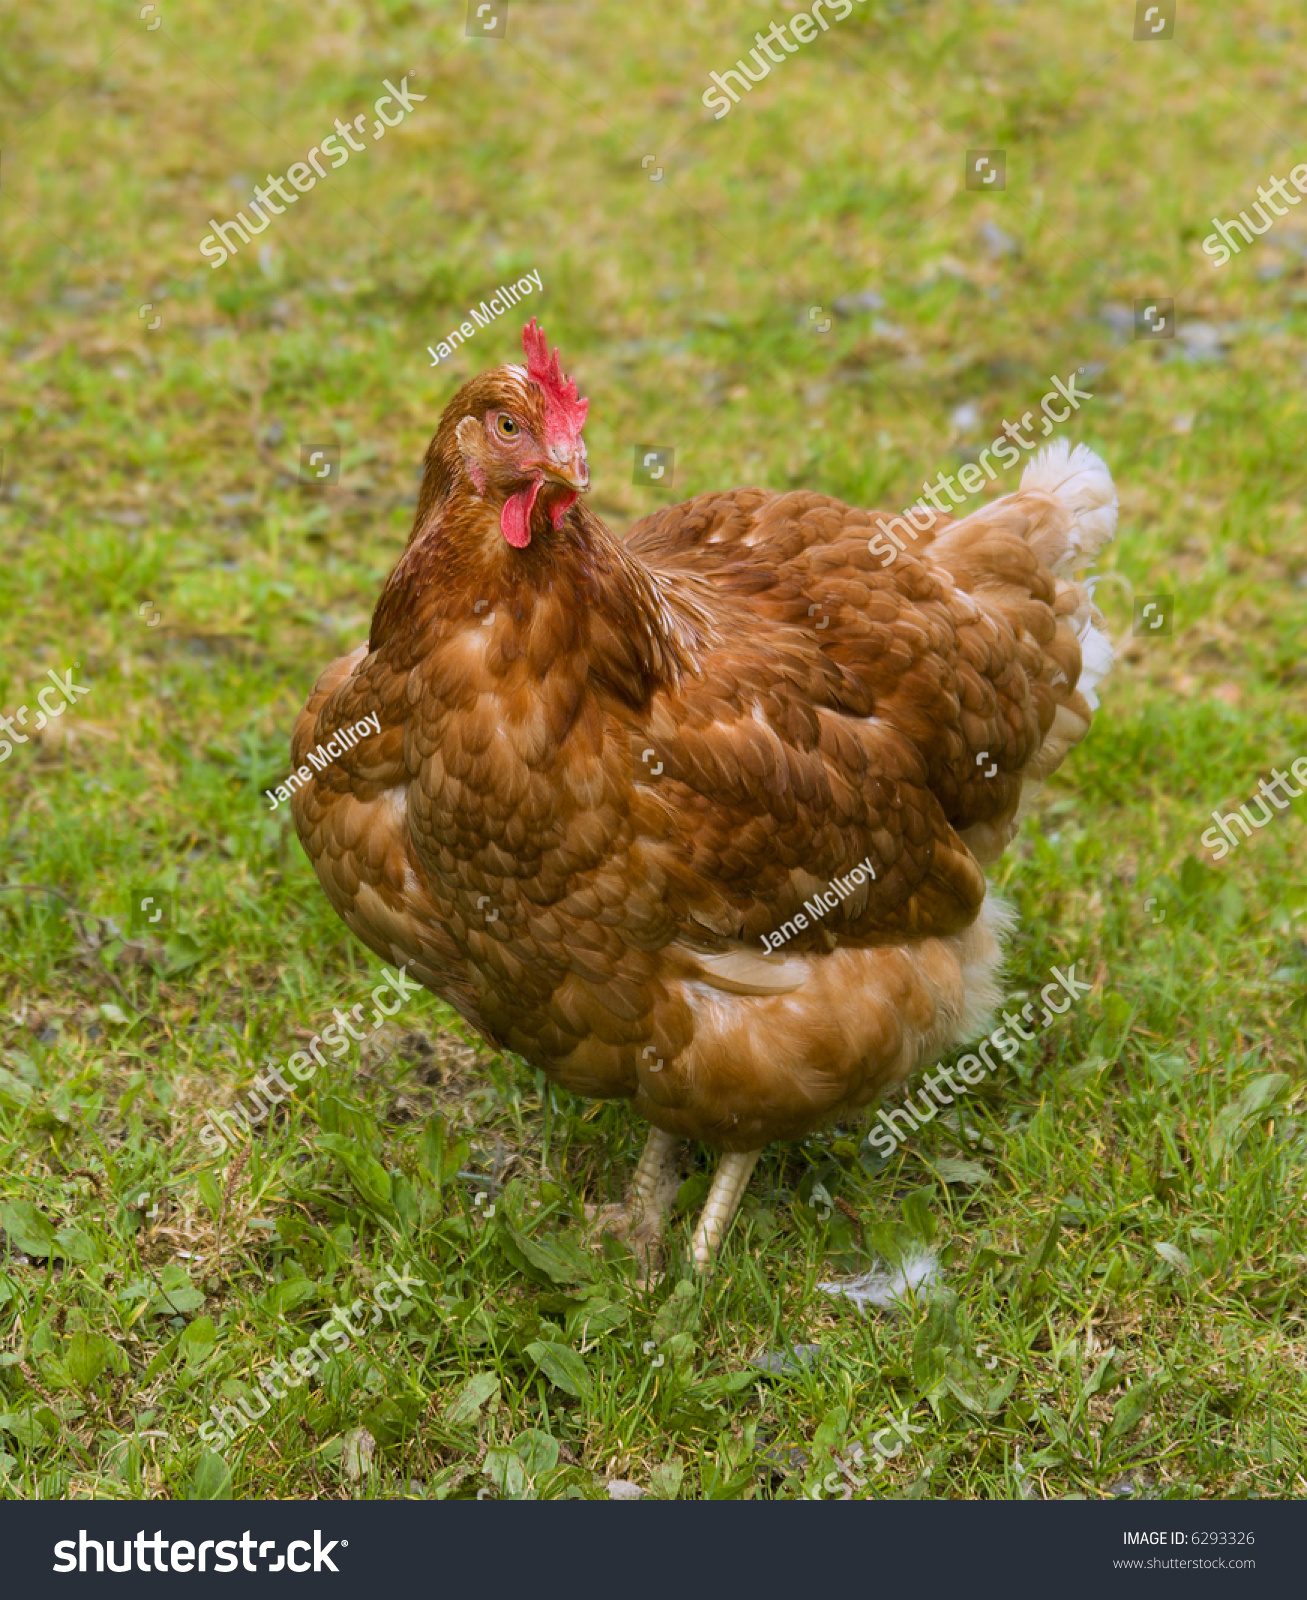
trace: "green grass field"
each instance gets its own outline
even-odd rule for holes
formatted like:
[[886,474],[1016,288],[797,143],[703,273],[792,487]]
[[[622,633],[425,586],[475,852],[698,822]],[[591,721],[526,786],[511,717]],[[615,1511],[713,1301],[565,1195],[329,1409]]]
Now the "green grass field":
[[[511,0],[505,38],[464,39],[465,5],[386,0],[229,6],[61,3],[0,10],[0,712],[30,711],[0,766],[0,1493],[8,1497],[608,1497],[614,1479],[661,1497],[1286,1497],[1307,1494],[1307,1089],[1307,795],[1215,866],[1201,832],[1307,750],[1307,553],[1302,502],[1307,342],[1307,205],[1217,270],[1201,240],[1306,157],[1307,21],[1291,0],[1181,7],[1175,37],[1135,43],[1132,2],[857,4],[716,121],[699,97],[784,9],[756,3],[672,8]],[[536,313],[589,399],[594,507],[619,529],[664,500],[745,482],[811,488],[898,512],[1078,368],[1091,396],[1059,431],[1098,450],[1117,479],[1123,516],[1098,595],[1121,645],[1093,732],[1047,789],[995,882],[1021,913],[1008,970],[1018,1006],[1071,961],[1096,985],[991,1081],[885,1161],[853,1126],[765,1154],[715,1277],[701,1283],[685,1263],[690,1218],[707,1185],[706,1151],[683,1187],[671,1270],[645,1290],[628,1256],[589,1248],[584,1209],[619,1195],[644,1135],[620,1106],[577,1102],[474,1038],[425,993],[275,1111],[239,1155],[215,1160],[198,1130],[381,976],[330,910],[288,822],[261,793],[287,771],[290,724],[323,664],[358,642],[411,519],[420,458],[445,402],[472,372],[518,358],[521,322]],[[345,121],[404,78],[427,98],[215,269],[200,239]],[[231,1439],[202,1426],[228,1408],[357,1300],[365,1327]],[[860,1310],[817,1286],[927,1246],[940,1258],[939,1284],[895,1313]],[[426,350],[501,285],[538,270],[544,288],[433,369]],[[36,730],[37,689],[69,670],[89,692]],[[1132,338],[1134,303],[1174,300],[1178,338]],[[968,150],[1005,151],[1004,191],[964,188]],[[671,487],[633,483],[636,447],[675,450]],[[338,448],[339,484],[302,485],[300,452]],[[368,1312],[388,1265],[410,1280],[393,1314]],[[1170,627],[1133,637],[1131,597],[1163,605]]]

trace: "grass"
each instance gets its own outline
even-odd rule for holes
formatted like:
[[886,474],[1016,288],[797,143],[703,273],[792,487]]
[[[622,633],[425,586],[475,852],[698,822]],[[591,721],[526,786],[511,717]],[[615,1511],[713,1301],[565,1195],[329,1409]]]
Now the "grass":
[[[1292,215],[1217,272],[1200,239],[1307,154],[1290,137],[1307,99],[1307,25],[1288,0],[1182,15],[1176,40],[1136,46],[1126,3],[860,5],[715,122],[698,96],[775,14],[769,8],[514,4],[505,41],[465,42],[462,6],[389,0],[229,9],[202,0],[150,30],[134,5],[31,6],[0,17],[0,135],[6,295],[0,327],[0,706],[10,713],[71,666],[91,693],[0,762],[0,1192],[7,1253],[0,1264],[0,1492],[11,1497],[606,1496],[615,1477],[665,1497],[858,1495],[1283,1497],[1304,1495],[1307,797],[1213,867],[1201,831],[1307,749],[1303,468],[1307,229]],[[585,1247],[584,1208],[620,1194],[642,1136],[619,1106],[586,1106],[466,1035],[449,1010],[425,994],[278,1109],[240,1156],[214,1161],[198,1129],[380,976],[329,909],[294,838],[260,793],[285,772],[290,723],[322,665],[356,641],[408,528],[420,456],[446,398],[470,372],[514,357],[517,317],[506,317],[433,371],[424,349],[502,282],[539,268],[545,290],[530,301],[589,397],[596,508],[618,526],[664,499],[750,480],[900,509],[1078,366],[1092,397],[1064,430],[1100,451],[1119,481],[1123,521],[1100,596],[1124,645],[1096,722],[995,876],[1021,915],[1008,973],[1019,998],[1073,960],[1096,987],[988,1083],[883,1162],[852,1126],[766,1153],[715,1278],[698,1282],[683,1261],[707,1154],[684,1185],[673,1269],[644,1291],[626,1258]],[[322,136],[412,70],[427,100],[216,272],[198,255],[199,238]],[[416,1276],[405,1300],[229,1443],[199,1428],[346,1307],[370,1299],[388,1264]],[[927,1247],[941,1260],[940,1287],[893,1314],[860,1311],[816,1285]],[[1183,337],[1167,344],[1128,337],[1134,299],[1173,296]],[[341,448],[342,486],[325,494],[297,483],[300,444]],[[962,190],[969,147],[1007,149],[1005,193]],[[1174,597],[1170,635],[1130,638],[1130,594]],[[675,449],[672,490],[630,483],[634,449]],[[132,928],[131,903],[172,896],[168,923]],[[835,300],[870,287],[884,304],[835,316]]]

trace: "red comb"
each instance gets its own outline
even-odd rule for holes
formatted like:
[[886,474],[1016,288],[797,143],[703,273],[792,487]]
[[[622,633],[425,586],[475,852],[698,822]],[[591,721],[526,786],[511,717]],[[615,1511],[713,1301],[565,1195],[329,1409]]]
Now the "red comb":
[[546,337],[534,317],[523,329],[523,347],[528,359],[527,376],[540,386],[545,395],[547,415],[574,438],[584,426],[588,410],[588,400],[579,398],[575,381],[562,373],[558,349],[554,350],[551,359]]

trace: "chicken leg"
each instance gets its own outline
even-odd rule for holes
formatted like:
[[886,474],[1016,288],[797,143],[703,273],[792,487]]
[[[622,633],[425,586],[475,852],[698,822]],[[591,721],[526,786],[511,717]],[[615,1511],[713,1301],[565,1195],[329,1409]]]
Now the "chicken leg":
[[663,1219],[675,1198],[679,1184],[677,1154],[680,1143],[678,1137],[651,1126],[647,1141],[634,1173],[624,1201],[603,1207],[596,1216],[596,1233],[611,1235],[623,1241],[644,1262],[647,1276],[651,1276],[660,1269],[662,1254],[661,1236]]
[[745,1152],[730,1152],[723,1155],[693,1237],[692,1251],[696,1267],[701,1272],[708,1270],[736,1214],[761,1150]]

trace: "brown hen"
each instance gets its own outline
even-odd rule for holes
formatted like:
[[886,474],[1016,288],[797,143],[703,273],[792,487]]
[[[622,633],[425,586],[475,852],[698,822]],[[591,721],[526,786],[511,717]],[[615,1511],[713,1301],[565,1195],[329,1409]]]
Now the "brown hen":
[[408,968],[483,1034],[580,1096],[624,1098],[653,1125],[627,1201],[606,1221],[648,1250],[675,1189],[677,1140],[690,1136],[724,1151],[692,1248],[702,1266],[722,1242],[761,1148],[857,1110],[978,1029],[996,1001],[1003,911],[987,898],[983,867],[1002,853],[1035,786],[1086,733],[1110,651],[1088,594],[1070,578],[1114,531],[1116,500],[1107,468],[1088,449],[1053,445],[1028,466],[1019,491],[957,521],[937,514],[897,552],[865,511],[816,493],[739,489],[656,511],[620,541],[577,497],[589,484],[582,430],[587,410],[532,321],[523,335],[528,361],[477,376],[449,404],[429,448],[413,531],[375,609],[369,641],[324,671],[294,729],[293,760],[372,713],[381,729],[312,777],[292,798],[296,829],[333,906],[376,953]]

